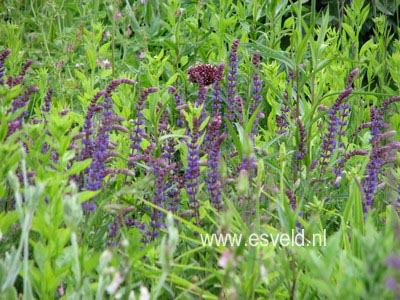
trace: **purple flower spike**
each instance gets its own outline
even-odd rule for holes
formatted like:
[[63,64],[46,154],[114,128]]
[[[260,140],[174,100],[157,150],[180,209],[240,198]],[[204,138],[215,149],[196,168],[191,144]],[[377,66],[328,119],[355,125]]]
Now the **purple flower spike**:
[[387,263],[389,267],[397,270],[400,271],[400,256],[392,256],[387,259]]
[[335,102],[329,111],[328,116],[328,126],[326,131],[323,136],[321,149],[322,149],[319,162],[320,168],[320,176],[326,171],[325,168],[329,163],[329,161],[333,154],[337,146],[336,136],[340,136],[343,129],[345,123],[340,119],[339,114],[341,111],[342,113],[346,106],[343,105],[343,101],[351,94],[353,88],[348,88],[343,92],[339,95]]
[[184,124],[184,118],[183,109],[186,104],[182,101],[181,97],[176,88],[172,86],[170,86],[169,88],[168,86],[168,91],[174,94],[174,98],[177,111],[178,109],[179,111],[179,116],[176,122],[176,125],[179,126],[183,126]]
[[149,94],[156,92],[158,89],[154,87],[153,87],[146,89],[142,92],[138,101],[135,107],[136,109],[136,117],[134,121],[134,126],[133,131],[130,136],[131,142],[131,149],[134,150],[140,151],[141,149],[140,144],[145,136],[145,133],[142,127],[144,124],[143,115],[144,103],[147,98]]
[[193,123],[192,130],[189,132],[190,140],[186,141],[188,148],[188,165],[186,171],[186,190],[189,197],[189,201],[192,212],[192,217],[196,219],[196,223],[199,223],[199,208],[200,206],[198,198],[197,200],[197,195],[199,187],[199,183],[198,179],[200,175],[199,161],[200,157],[198,141],[200,134],[199,129],[200,125],[200,121],[197,117],[193,117]]
[[222,108],[221,103],[222,105],[221,91],[220,82],[222,79],[223,74],[224,70],[224,63],[221,63],[219,67],[219,73],[220,77],[218,77],[213,85],[212,98],[212,116],[217,116],[219,115]]
[[382,172],[383,165],[388,162],[393,160],[394,151],[397,151],[395,147],[391,144],[385,146],[381,146],[381,140],[385,138],[388,134],[381,134],[381,130],[383,126],[381,110],[377,109],[372,105],[370,108],[371,123],[371,127],[370,131],[372,136],[370,143],[371,143],[372,147],[370,154],[369,161],[366,167],[365,176],[363,182],[363,189],[365,196],[365,200],[363,204],[364,212],[367,213],[369,208],[372,207],[375,193],[378,187],[381,182],[380,176]]
[[400,185],[399,183],[397,191],[398,195],[397,202],[396,200],[395,207],[399,216],[400,218]]
[[235,100],[237,83],[238,63],[237,51],[239,46],[240,42],[239,40],[234,40],[232,46],[231,50],[229,54],[228,74],[227,83],[227,93],[226,114],[228,119],[232,122],[234,118],[234,114],[236,106]]
[[52,94],[53,94],[53,88],[50,87],[48,90],[44,99],[44,105],[42,107],[42,111],[45,112],[49,112],[50,110]]
[[391,97],[387,99],[386,99],[382,105],[381,113],[384,114],[386,111],[388,106],[393,103],[395,102],[399,102],[400,100],[400,96],[395,96]]
[[135,85],[136,83],[134,80],[123,78],[119,79],[117,79],[112,81],[108,87],[106,89],[106,93],[110,96],[111,96],[113,92],[119,85],[124,83],[125,84]]
[[301,120],[298,117],[297,122],[297,123],[299,131],[299,139],[298,150],[296,155],[296,159],[300,160],[304,160],[306,153],[306,146],[305,148],[306,142],[306,134],[305,129]]
[[32,64],[33,62],[33,60],[28,60],[22,68],[21,71],[20,75],[15,79],[11,86],[15,86],[22,83],[23,80],[25,76],[27,71]]
[[[283,104],[280,109],[281,113],[281,114],[276,117],[277,126],[278,128],[277,133],[280,134],[285,135],[289,132],[287,130],[288,126],[288,122],[291,118],[290,114],[292,105],[292,99],[289,99],[288,87],[290,87],[290,85],[294,79],[295,75],[293,71],[289,71],[288,77],[286,82],[287,88],[286,86],[283,96],[283,100],[284,98]],[[292,85],[292,89],[295,89],[296,87],[293,83]]]
[[0,56],[0,83],[1,85],[4,84],[4,80],[3,80],[5,68],[4,69],[4,64],[5,60],[7,57],[11,52],[11,50],[10,49],[6,49]]
[[345,164],[349,159],[355,156],[364,156],[368,155],[369,151],[367,150],[353,150],[353,151],[346,153],[342,159],[340,160],[339,161],[336,166],[333,170],[334,174],[336,177],[334,185],[338,188],[341,178],[342,180],[342,176],[343,172],[342,171]]
[[[253,57],[252,62],[256,70],[253,75],[253,79],[252,100],[253,100],[250,104],[250,115],[252,115],[256,110],[261,103],[262,99],[261,95],[261,91],[263,83],[259,76],[257,72],[259,68],[260,56],[259,54],[254,54]],[[257,130],[258,120],[262,117],[262,113],[260,111],[254,121],[252,133],[253,137],[257,134]]]
[[208,175],[206,179],[206,183],[207,189],[210,194],[210,198],[211,202],[218,211],[222,210],[221,197],[222,193],[222,189],[220,180],[219,169],[220,151],[222,143],[227,136],[224,134],[219,134],[222,123],[220,116],[216,116],[207,126],[206,143],[206,148],[208,155],[208,160],[207,165],[209,169]]
[[93,152],[93,142],[91,136],[93,133],[93,118],[96,111],[97,103],[98,100],[102,97],[106,95],[106,91],[102,90],[101,90],[93,97],[90,104],[88,108],[87,114],[86,114],[84,123],[83,132],[85,133],[85,137],[82,140],[82,145],[83,143],[84,147],[82,150],[81,156],[81,160],[88,159],[86,158],[92,157],[91,156]]
[[[151,170],[156,179],[155,180],[155,191],[152,200],[155,205],[161,208],[166,209],[166,199],[166,186],[165,181],[167,176],[170,172],[175,166],[175,164],[168,164],[164,159],[160,158],[156,159],[150,159],[150,164]],[[163,227],[165,227],[164,220],[164,214],[159,210],[153,209],[151,213],[151,219],[152,219],[150,223],[151,231],[149,231],[150,236],[149,237],[151,241],[159,235],[159,230]]]
[[346,89],[351,88],[352,83],[354,80],[355,76],[357,76],[360,70],[357,68],[353,70],[349,75],[346,82]]

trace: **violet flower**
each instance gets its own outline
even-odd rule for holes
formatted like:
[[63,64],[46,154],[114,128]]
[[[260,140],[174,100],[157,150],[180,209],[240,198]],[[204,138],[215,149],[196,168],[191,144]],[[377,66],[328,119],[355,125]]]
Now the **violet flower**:
[[[240,95],[236,95],[234,99],[235,104],[237,111],[237,115],[239,120],[238,120],[241,125],[244,126],[243,113],[244,106],[243,101]],[[253,139],[253,136],[252,137]]]
[[[278,127],[277,133],[279,134],[286,135],[290,117],[289,114],[291,111],[292,103],[292,99],[289,100],[288,86],[291,84],[295,76],[294,72],[293,71],[289,71],[288,77],[286,83],[286,87],[284,91],[283,98],[284,99],[283,104],[280,109],[281,114],[276,117],[277,128]],[[295,89],[296,87],[293,83],[292,85],[292,89]]]
[[328,127],[326,131],[323,136],[322,140],[321,153],[319,162],[321,174],[325,173],[325,168],[328,164],[331,157],[332,157],[333,153],[336,148],[337,144],[336,137],[338,134],[338,128],[342,124],[338,115],[343,107],[342,104],[345,99],[351,94],[353,88],[348,88],[343,92],[339,95],[335,102],[329,111],[328,116]]
[[189,133],[190,140],[186,142],[188,149],[188,158],[187,156],[188,164],[185,177],[186,181],[186,190],[189,197],[189,204],[191,208],[192,212],[192,217],[196,219],[196,223],[199,223],[199,201],[197,197],[199,186],[199,181],[198,181],[200,174],[199,161],[200,157],[198,141],[200,134],[199,132],[200,122],[199,118],[193,116],[193,125],[191,130]]
[[[200,107],[200,106],[205,104],[206,100],[206,95],[208,90],[207,86],[218,82],[222,79],[223,73],[223,69],[221,66],[218,68],[209,64],[201,64],[196,66],[192,67],[188,70],[189,77],[189,81],[198,84],[199,90],[197,98],[196,107]],[[205,119],[205,110],[203,109],[200,116],[201,122]]]
[[107,95],[106,91],[102,90],[98,92],[97,92],[91,101],[86,114],[83,129],[83,133],[84,131],[85,135],[82,139],[82,145],[83,143],[84,147],[82,150],[80,160],[84,160],[92,156],[93,150],[93,141],[92,136],[94,132],[92,126],[93,128],[93,118],[95,113],[98,109],[97,101],[102,97]]
[[212,113],[211,111],[212,116],[218,116],[220,113],[222,108],[221,103],[222,105],[221,89],[220,82],[221,82],[224,70],[224,63],[220,63],[219,69],[218,73],[219,75],[213,85],[212,96]]
[[221,149],[221,145],[224,140],[226,136],[225,134],[220,135],[219,132],[222,124],[221,117],[217,116],[207,125],[207,131],[206,135],[208,143],[208,146],[206,146],[208,155],[208,160],[207,165],[209,169],[206,180],[206,187],[210,194],[210,198],[211,202],[218,211],[220,211],[222,207],[221,200],[222,191],[220,179],[219,168],[219,164]]
[[227,93],[226,114],[227,118],[232,122],[234,119],[234,115],[236,108],[235,97],[237,93],[236,91],[237,85],[238,62],[237,52],[240,41],[235,39],[232,44],[231,50],[229,53],[229,58],[227,84]]
[[[101,188],[104,177],[105,178],[107,153],[108,149],[109,137],[108,133],[111,129],[111,122],[112,110],[111,100],[108,96],[103,103],[104,112],[103,110],[102,114],[102,118],[101,125],[98,131],[96,138],[93,142],[93,146],[92,161],[87,171],[88,175],[86,183],[86,189],[89,190],[95,191]],[[86,210],[96,210],[96,205],[92,202],[85,202],[82,207]]]
[[3,79],[5,70],[4,63],[7,57],[11,52],[10,48],[3,51],[3,52],[0,56],[0,84],[2,85],[4,84],[4,80]]
[[176,111],[177,109],[179,111],[179,115],[177,119],[176,124],[178,126],[183,126],[184,124],[184,118],[183,109],[185,105],[182,100],[180,95],[175,87],[171,86],[169,86],[168,89],[169,92],[174,94],[174,99],[176,107]]
[[144,107],[144,103],[149,94],[155,92],[159,89],[152,87],[146,89],[142,92],[138,101],[135,106],[136,112],[136,117],[133,123],[134,123],[134,127],[132,132],[130,136],[131,142],[131,149],[134,150],[140,151],[142,149],[141,148],[140,144],[145,136],[145,133],[142,127],[144,125],[143,112]]
[[218,81],[222,80],[223,68],[219,67],[218,68],[210,64],[199,64],[199,65],[189,68],[188,72],[189,76],[189,81],[195,83],[196,83],[201,87],[207,86],[213,84]]
[[[290,204],[291,207],[294,212],[297,208],[297,201],[296,197],[290,189],[285,189],[285,193],[289,200]],[[302,226],[300,222],[297,219],[296,224],[297,229],[301,230]],[[302,217],[303,215],[303,213],[301,212],[299,212],[299,216]]]
[[[161,208],[165,209],[167,208],[166,201],[167,200],[165,190],[165,181],[168,174],[175,166],[175,164],[168,164],[165,160],[161,158],[155,159],[154,158],[150,160],[150,164],[151,170],[156,179],[155,180],[155,191],[152,200],[155,205]],[[160,229],[165,227],[164,220],[164,213],[157,209],[153,209],[151,213],[150,230],[148,234],[150,236],[150,240],[153,240],[160,235],[159,234]]]
[[28,111],[27,107],[30,99],[30,96],[34,93],[39,91],[39,88],[35,86],[31,86],[25,91],[24,95],[14,98],[12,102],[12,108],[7,111],[8,113],[17,111],[18,109],[26,107],[26,109],[14,120],[8,124],[8,129],[6,137],[6,139],[14,133],[22,128],[22,125],[24,121],[24,118],[28,116]]
[[364,212],[367,213],[369,208],[373,205],[374,196],[378,187],[381,182],[380,176],[382,173],[382,169],[385,164],[396,159],[396,152],[399,151],[398,142],[390,143],[384,146],[381,145],[381,141],[387,137],[391,136],[394,132],[380,133],[383,126],[381,110],[377,109],[373,106],[370,107],[371,123],[371,127],[370,131],[372,137],[370,141],[372,148],[370,154],[369,161],[367,164],[365,172],[365,176],[362,183],[365,199],[363,206]]
[[[252,100],[250,104],[250,109],[249,111],[251,116],[261,104],[262,99],[261,95],[261,91],[263,83],[258,74],[259,69],[260,55],[258,54],[254,54],[252,60],[252,62],[255,68],[255,70],[252,77],[253,82],[252,95]],[[262,117],[263,113],[259,112],[256,117],[253,124],[252,134],[253,138],[257,133],[258,120]]]
[[391,97],[385,100],[383,104],[382,103],[381,114],[383,115],[386,111],[388,106],[393,103],[395,102],[399,102],[400,100],[400,96],[395,96]]
[[53,88],[50,87],[48,90],[44,99],[44,105],[42,107],[42,111],[45,112],[49,112],[50,110],[52,94],[53,94]]
[[106,93],[111,97],[114,91],[120,84],[124,84],[135,85],[136,83],[135,81],[130,79],[125,78],[121,78],[119,79],[113,80],[110,84],[106,89]]
[[353,70],[349,75],[346,81],[346,89],[351,88],[352,83],[354,80],[355,76],[357,76],[360,70],[357,68]]
[[23,80],[25,76],[27,71],[32,64],[33,64],[33,60],[28,60],[24,65],[21,70],[21,71],[20,75],[16,78],[10,86],[15,86],[22,83]]
[[298,149],[296,155],[296,159],[299,160],[304,160],[306,153],[306,132],[302,122],[299,117],[297,120],[297,122],[299,133],[299,138]]
[[336,177],[334,185],[337,187],[338,186],[339,186],[340,181],[342,178],[343,171],[342,171],[345,164],[349,159],[355,156],[364,156],[368,155],[369,151],[367,150],[353,150],[353,151],[346,153],[339,161],[335,167],[333,173],[334,173]]
[[400,185],[399,183],[397,191],[398,195],[398,197],[395,204],[395,209],[396,209],[399,216],[400,218]]
[[[395,277],[390,277],[386,279],[386,284],[388,289],[391,290],[396,293],[396,297],[400,300],[400,285],[397,281]],[[389,256],[387,260],[387,264],[389,268],[393,270],[395,273],[400,274],[400,256]]]

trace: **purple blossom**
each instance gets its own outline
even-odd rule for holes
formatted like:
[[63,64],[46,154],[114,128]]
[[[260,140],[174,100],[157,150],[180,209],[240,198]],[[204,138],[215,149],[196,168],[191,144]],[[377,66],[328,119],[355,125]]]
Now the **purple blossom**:
[[[30,96],[34,93],[39,91],[39,88],[35,86],[31,86],[25,91],[24,95],[15,97],[12,102],[12,108],[7,111],[8,113],[17,111],[17,110],[25,107],[27,108],[30,98]],[[14,133],[22,128],[22,123],[23,125],[24,118],[28,116],[28,111],[26,108],[16,119],[8,124],[8,129],[6,137],[7,138]]]
[[[258,74],[260,58],[260,54],[254,54],[253,57],[252,62],[255,68],[255,70],[252,77],[253,82],[252,95],[252,100],[250,104],[250,115],[252,115],[261,104],[262,99],[261,95],[261,91],[263,83]],[[252,132],[253,136],[257,134],[258,119],[262,117],[262,114],[263,113],[259,112],[256,117],[253,124],[253,128]]]
[[236,95],[234,99],[235,105],[237,109],[237,113],[239,121],[239,122],[242,126],[244,125],[243,116],[243,110],[244,108],[243,101],[240,95]]
[[367,150],[353,150],[353,151],[346,153],[339,161],[335,167],[334,166],[333,173],[334,173],[336,177],[334,185],[337,187],[341,181],[343,172],[342,171],[345,164],[349,159],[355,156],[364,156],[368,155],[369,151]]
[[[292,104],[292,100],[289,100],[289,95],[288,88],[292,82],[295,76],[294,72],[293,71],[289,71],[288,77],[286,82],[287,88],[286,86],[283,96],[283,100],[284,98],[283,104],[280,109],[281,113],[276,118],[277,125],[278,129],[277,131],[279,134],[286,135],[290,117],[289,114],[291,110]],[[297,88],[296,87],[293,83],[292,88],[293,89]]]
[[238,62],[237,52],[240,41],[235,39],[232,44],[231,50],[229,53],[228,75],[227,80],[227,93],[226,114],[227,118],[232,122],[234,118],[234,114],[236,109],[235,97],[237,93],[236,91],[237,85]]
[[[208,87],[199,85],[199,90],[197,100],[196,107],[200,107],[200,106],[205,104],[207,91],[208,91]],[[205,109],[203,106],[203,109],[201,111],[200,118],[200,122],[201,122],[205,119],[206,115]]]
[[387,258],[387,264],[389,267],[397,270],[400,271],[400,256],[389,256],[391,257]]
[[[93,142],[93,146],[92,161],[87,171],[88,175],[86,183],[86,189],[89,190],[95,191],[101,188],[103,180],[105,175],[107,154],[108,149],[109,137],[108,133],[111,129],[110,117],[112,114],[112,110],[111,100],[108,96],[103,103],[104,110],[102,114],[102,118],[101,125],[98,131],[96,138]],[[89,210],[94,210],[96,207],[94,203],[90,203],[91,205]],[[84,206],[85,210],[88,208]]]
[[399,102],[400,100],[400,96],[395,96],[391,97],[387,99],[386,99],[382,105],[381,113],[384,114],[386,111],[388,106],[393,103],[395,102]]
[[[124,119],[113,114],[113,108],[111,99],[111,95],[118,85],[124,83],[132,85],[136,83],[132,80],[126,79],[118,79],[111,82],[109,86],[104,90],[99,91],[92,99],[88,108],[84,123],[83,131],[79,138],[82,138],[83,148],[81,152],[80,161],[92,157],[92,161],[88,169],[84,171],[87,175],[85,186],[87,190],[96,191],[102,187],[104,177],[108,174],[106,164],[109,159],[111,159],[112,155],[109,151],[110,145],[109,134],[111,130],[118,130],[127,131],[125,127],[113,123]],[[96,204],[92,201],[83,203],[83,208],[86,210],[92,210],[96,209]],[[96,126],[94,119],[96,112],[100,112],[100,123]],[[98,102],[101,97],[104,97],[104,101],[99,106]]]
[[400,185],[399,183],[397,191],[398,195],[397,201],[396,202],[395,207],[397,210],[399,216],[400,218]]
[[178,109],[179,111],[179,115],[177,119],[176,124],[178,126],[183,126],[184,124],[184,118],[183,111],[182,109],[185,105],[182,100],[180,95],[175,87],[171,86],[167,88],[169,92],[174,94],[174,99],[177,111]]
[[392,149],[393,148],[389,146],[381,147],[380,143],[381,139],[382,117],[380,113],[379,109],[375,109],[374,106],[370,106],[371,123],[371,127],[370,131],[372,136],[371,141],[372,148],[370,154],[369,162],[367,163],[364,180],[363,181],[363,189],[365,196],[365,200],[363,204],[364,212],[366,213],[373,203],[374,195],[380,182],[379,176],[382,172],[382,168],[385,163]]
[[351,88],[352,82],[354,81],[355,75],[356,77],[359,73],[359,69],[357,68],[353,70],[349,75],[346,82],[346,89]]
[[[388,289],[392,291],[396,292],[397,298],[400,299],[400,287],[395,277],[391,276],[386,279],[386,284]],[[387,258],[387,264],[389,268],[393,270],[395,273],[399,274],[400,270],[400,256],[391,256]]]
[[221,91],[220,81],[222,80],[222,76],[224,71],[224,63],[221,63],[219,67],[219,73],[221,76],[221,78],[217,78],[213,85],[212,96],[212,116],[216,116],[219,115],[222,108],[221,103],[222,105],[222,99],[220,89]]
[[[325,171],[325,168],[328,164],[338,144],[337,137],[339,137],[339,142],[340,142],[340,138],[345,135],[348,123],[348,119],[350,106],[348,103],[344,103],[344,101],[352,92],[351,85],[353,81],[355,76],[359,73],[359,69],[354,69],[350,74],[346,82],[346,89],[338,97],[332,106],[329,110],[328,115],[328,126],[326,131],[323,136],[322,140],[321,153],[319,162],[320,168],[320,178]],[[344,143],[338,143],[340,148],[344,148]]]
[[189,76],[189,81],[195,83],[196,83],[201,87],[210,85],[221,80],[222,78],[223,72],[223,68],[218,67],[218,68],[210,64],[202,64],[189,68],[188,72]]
[[348,88],[343,92],[339,95],[329,111],[328,116],[328,127],[326,131],[323,136],[322,140],[321,153],[319,162],[320,168],[320,176],[325,172],[325,168],[328,164],[331,157],[332,157],[333,153],[337,146],[336,136],[339,135],[339,129],[343,124],[340,119],[338,115],[343,108],[343,101],[352,93],[352,88]]
[[[290,204],[291,207],[294,212],[297,208],[297,201],[296,197],[293,192],[289,189],[285,189],[285,193],[289,200]],[[298,221],[296,221],[296,227],[300,230],[302,227],[301,223]],[[301,216],[304,214],[301,212],[299,212],[299,216]]]
[[20,75],[16,78],[10,86],[15,86],[22,83],[27,71],[32,64],[33,64],[33,60],[28,60],[24,65],[21,70],[21,71]]
[[141,148],[140,144],[145,136],[145,133],[143,129],[144,121],[143,116],[144,102],[150,93],[155,93],[158,89],[154,87],[153,87],[146,89],[142,92],[138,101],[135,106],[136,112],[136,117],[133,123],[134,123],[134,127],[132,132],[130,136],[131,142],[131,149],[134,150],[140,151],[142,149]]
[[6,49],[0,56],[0,84],[2,85],[4,84],[4,80],[3,79],[5,70],[4,63],[7,57],[11,52],[11,50],[10,49]]
[[374,195],[382,181],[380,177],[382,173],[384,165],[391,162],[395,161],[397,158],[396,152],[399,151],[397,147],[395,147],[396,144],[391,143],[385,146],[378,145],[373,146],[370,154],[369,161],[367,165],[363,182],[363,189],[365,197],[364,206],[364,212],[367,212],[369,208],[373,206]]
[[84,138],[82,138],[82,143],[84,146],[81,153],[81,158],[79,159],[83,160],[88,158],[92,156],[94,146],[92,136],[94,132],[93,129],[93,119],[94,115],[97,110],[97,101],[102,97],[107,95],[106,91],[102,90],[95,94],[95,95],[92,99],[87,111],[85,118],[84,124],[83,131],[85,134]]
[[221,202],[222,189],[220,180],[219,167],[220,153],[221,145],[224,140],[226,136],[225,134],[220,135],[219,132],[222,124],[221,117],[217,116],[207,125],[206,141],[208,145],[206,147],[208,155],[208,160],[207,165],[209,169],[206,180],[206,187],[210,194],[210,198],[211,202],[218,211],[220,211],[222,207]]
[[[198,84],[199,90],[197,98],[196,107],[198,107],[205,104],[206,100],[206,95],[208,90],[207,86],[212,84],[217,87],[223,76],[223,63],[218,68],[209,64],[201,64],[196,66],[192,67],[188,70],[189,77],[189,81]],[[205,109],[201,113],[201,121],[205,120]]]
[[371,140],[371,144],[377,144],[379,141],[379,137],[381,133],[381,129],[383,126],[382,119],[383,119],[379,109],[377,109],[373,106],[371,106],[370,109],[371,123],[371,127],[370,131],[372,136]]
[[44,105],[42,107],[42,111],[45,112],[49,112],[50,110],[52,96],[53,92],[53,88],[50,87],[48,90],[44,99]]
[[298,149],[296,155],[296,159],[298,160],[302,160],[305,158],[306,152],[306,132],[302,122],[299,117],[297,120],[297,122],[299,133],[299,138]]
[[389,290],[396,291],[398,290],[398,285],[396,279],[393,277],[388,277],[386,280],[386,286],[387,286]]
[[[165,183],[166,177],[175,166],[175,164],[168,164],[163,158],[159,158],[155,159],[153,157],[150,161],[151,172],[155,177],[155,191],[152,200],[155,205],[166,210],[167,206],[166,201],[167,200],[166,196]],[[159,235],[159,230],[163,227],[165,227],[164,220],[164,214],[159,210],[153,209],[151,213],[150,229],[149,236],[151,241]]]
[[188,156],[187,158],[188,164],[185,175],[186,183],[186,190],[189,197],[189,202],[192,212],[192,217],[196,219],[196,223],[199,223],[199,201],[197,197],[199,186],[199,181],[198,181],[200,174],[199,161],[200,157],[198,141],[200,134],[199,129],[200,125],[200,121],[197,117],[193,117],[193,124],[192,128],[189,133],[190,140],[186,142],[188,149]]
[[135,81],[130,79],[125,78],[121,78],[119,79],[113,80],[110,84],[106,89],[106,93],[111,97],[111,96],[114,91],[120,84],[124,84],[135,85],[136,83]]

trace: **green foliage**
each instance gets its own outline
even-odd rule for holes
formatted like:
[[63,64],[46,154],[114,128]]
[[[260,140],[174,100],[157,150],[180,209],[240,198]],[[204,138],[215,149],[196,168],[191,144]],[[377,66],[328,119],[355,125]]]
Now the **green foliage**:
[[[367,129],[352,135],[359,126],[370,121],[370,105],[380,107],[385,99],[398,93],[400,82],[399,1],[321,1],[330,6],[318,11],[317,1],[180,1],[176,0],[118,1],[23,1],[7,0],[0,3],[0,52],[10,48],[11,53],[5,61],[5,76],[17,77],[27,58],[34,61],[23,82],[14,86],[0,85],[0,299],[349,299],[395,299],[395,292],[387,288],[386,279],[400,275],[387,266],[387,258],[399,254],[399,154],[383,168],[382,181],[375,194],[373,209],[366,215],[363,210],[365,196],[362,186],[369,155],[352,157],[347,163],[340,178],[330,171],[337,166],[344,154],[356,149],[371,150],[371,134]],[[79,178],[93,163],[94,157],[81,159],[79,151],[70,145],[82,143],[77,136],[82,130],[90,100],[113,79],[127,77],[139,82],[136,86],[119,86],[112,95],[114,113],[125,118],[121,123],[130,133],[112,132],[109,139],[118,154],[107,162],[112,169],[121,170],[127,166],[127,158],[134,153],[129,136],[135,125],[139,92],[148,87],[160,89],[145,100],[143,112],[145,136],[139,147],[144,150],[154,143],[153,158],[159,158],[163,147],[170,142],[175,144],[174,162],[188,168],[188,130],[193,131],[193,120],[209,109],[212,100],[209,92],[204,106],[196,107],[196,85],[188,81],[187,68],[200,63],[227,64],[229,48],[234,39],[240,39],[237,90],[243,104],[234,121],[222,118],[222,131],[226,134],[219,162],[223,209],[219,210],[212,205],[205,181],[209,178],[204,134],[199,137],[201,183],[197,197],[200,202],[199,222],[194,222],[189,213],[189,196],[184,188],[178,193],[180,210],[170,212],[152,202],[157,177],[151,174],[151,166],[137,161],[133,174],[106,174],[101,191],[85,190],[70,178]],[[325,170],[311,166],[321,155],[321,138],[328,127],[329,113],[324,107],[330,108],[345,87],[347,77],[354,68],[361,69],[353,83],[353,91],[347,100],[351,106],[347,131],[339,140],[346,146],[336,148]],[[158,238],[143,243],[145,233],[137,226],[127,226],[121,223],[125,216],[150,225],[151,212],[163,213],[167,221]],[[253,67],[250,56],[255,53],[262,55],[258,74],[264,82],[261,104],[251,112]],[[395,132],[385,143],[400,140],[399,105],[396,101],[384,114],[384,122]],[[203,236],[215,233],[240,235],[241,241],[234,246],[203,244]],[[272,240],[303,229],[305,245],[273,245]],[[288,98],[293,104],[285,133],[280,132],[276,119]],[[27,107],[12,110],[13,101],[24,95],[30,85],[38,86]],[[174,126],[181,115],[168,86],[175,86],[183,100],[183,127]],[[297,119],[304,125],[307,151],[303,160],[296,160],[301,134]],[[9,125],[26,110],[22,128],[9,136]],[[50,112],[42,112],[48,87],[54,88]],[[83,211],[81,204],[95,199],[100,205],[95,212]],[[248,245],[254,235],[268,237],[264,244]],[[245,159],[252,161],[255,169],[243,171],[241,165]],[[327,237],[322,244],[309,246],[315,235]],[[199,130],[205,130],[213,120],[208,114],[203,120]],[[110,229],[114,223],[119,225],[119,234],[111,239]],[[171,131],[163,131],[162,118],[168,118]],[[226,82],[222,82],[222,98],[226,99]],[[251,131],[258,121],[258,134],[253,136]],[[181,182],[175,181],[166,191],[170,192]],[[102,124],[99,114],[93,118],[95,124]],[[297,201],[294,208],[290,191]],[[71,109],[66,116],[60,112]],[[256,121],[260,113],[266,116]]]

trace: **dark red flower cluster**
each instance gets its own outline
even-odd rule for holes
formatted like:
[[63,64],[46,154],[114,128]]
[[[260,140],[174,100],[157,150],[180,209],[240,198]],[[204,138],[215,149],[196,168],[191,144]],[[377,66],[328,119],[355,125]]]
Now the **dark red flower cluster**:
[[210,64],[201,64],[196,66],[189,68],[188,72],[189,76],[189,81],[203,86],[207,86],[214,83],[214,82],[219,81],[222,79],[223,75],[223,68],[218,68]]

